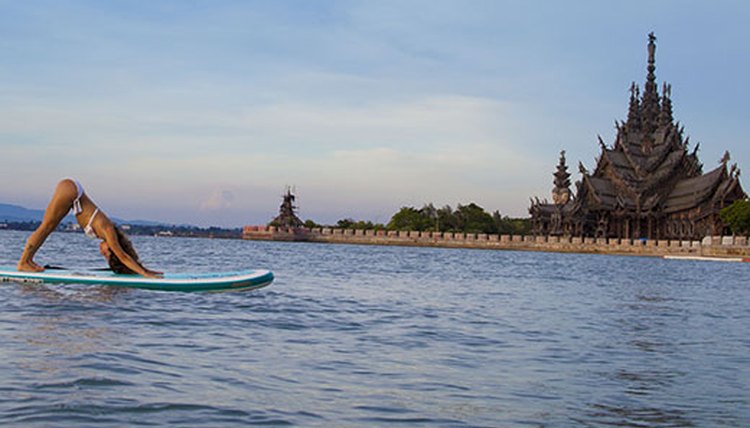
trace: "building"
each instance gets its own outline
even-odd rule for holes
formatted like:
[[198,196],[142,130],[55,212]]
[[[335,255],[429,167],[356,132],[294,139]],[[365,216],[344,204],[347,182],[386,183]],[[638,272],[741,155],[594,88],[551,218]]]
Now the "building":
[[739,181],[740,172],[736,165],[729,166],[730,155],[727,151],[717,167],[705,173],[698,157],[698,144],[690,151],[688,138],[684,137],[684,128],[674,121],[671,98],[671,86],[665,83],[659,94],[655,73],[656,37],[649,33],[647,76],[642,95],[636,83],[631,84],[627,121],[617,123],[617,133],[613,146],[608,146],[599,138],[601,152],[592,173],[579,163],[581,178],[576,184],[575,195],[570,189],[570,177],[563,150],[554,176],[553,203],[533,199],[529,210],[535,234],[638,239],[699,239],[705,236],[728,233],[719,216],[720,210],[735,201],[747,197]]
[[297,208],[294,204],[296,197],[292,193],[291,189],[287,187],[287,192],[283,197],[283,201],[280,207],[278,216],[271,221],[270,225],[282,228],[301,228],[304,224],[295,213]]
[[301,241],[307,241],[309,238],[309,230],[304,227],[304,223],[299,218],[296,213],[295,196],[289,187],[287,190],[279,209],[279,214],[267,225],[243,226],[243,239],[260,240]]

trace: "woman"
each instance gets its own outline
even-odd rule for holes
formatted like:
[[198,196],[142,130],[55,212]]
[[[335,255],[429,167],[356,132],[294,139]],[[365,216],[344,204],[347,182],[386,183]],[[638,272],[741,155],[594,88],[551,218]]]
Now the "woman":
[[138,274],[148,277],[157,277],[162,273],[147,269],[141,264],[137,254],[126,236],[93,202],[84,191],[80,183],[71,179],[65,179],[59,182],[44,215],[41,225],[29,237],[17,267],[19,271],[41,272],[45,269],[34,262],[33,257],[49,235],[59,224],[72,208],[75,214],[77,222],[83,229],[86,235],[93,239],[101,239],[100,251],[107,260],[112,270],[118,273]]

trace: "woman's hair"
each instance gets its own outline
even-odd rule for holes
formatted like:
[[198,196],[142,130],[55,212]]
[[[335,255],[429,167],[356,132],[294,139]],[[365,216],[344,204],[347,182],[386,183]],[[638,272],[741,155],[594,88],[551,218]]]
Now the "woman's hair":
[[[119,243],[124,252],[128,254],[135,262],[141,265],[140,259],[128,237],[124,233],[117,225],[115,229]],[[113,272],[120,274],[137,274],[129,268],[119,259],[110,248],[110,256],[108,259],[108,263]]]

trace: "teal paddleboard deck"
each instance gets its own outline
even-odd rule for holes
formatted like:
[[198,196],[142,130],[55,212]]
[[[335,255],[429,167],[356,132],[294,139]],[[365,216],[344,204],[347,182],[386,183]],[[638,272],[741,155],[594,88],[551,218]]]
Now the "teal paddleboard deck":
[[51,269],[39,273],[31,272],[19,272],[13,267],[0,267],[0,282],[13,282],[37,284],[81,284],[114,286],[165,291],[190,292],[210,292],[243,291],[251,290],[267,286],[274,280],[272,272],[265,270],[253,270],[215,273],[165,273],[161,278],[148,278],[138,275],[126,275],[116,274],[110,271],[71,270]]

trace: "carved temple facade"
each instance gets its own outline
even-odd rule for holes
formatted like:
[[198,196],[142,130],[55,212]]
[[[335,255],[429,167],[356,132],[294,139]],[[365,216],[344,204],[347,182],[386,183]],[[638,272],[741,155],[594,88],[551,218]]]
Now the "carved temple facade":
[[719,216],[720,210],[735,201],[747,197],[739,181],[740,172],[736,165],[729,166],[729,152],[725,154],[717,167],[705,173],[698,157],[698,146],[689,151],[689,139],[684,137],[684,128],[673,119],[670,85],[665,83],[660,94],[657,86],[655,72],[655,37],[649,33],[647,77],[642,94],[635,82],[631,85],[630,103],[626,122],[616,122],[617,132],[613,146],[608,146],[599,138],[601,152],[592,173],[579,163],[581,180],[577,182],[575,194],[570,190],[570,176],[563,151],[556,171],[551,203],[534,199],[529,210],[535,235],[549,235],[640,239],[699,239],[705,236],[728,234]]

